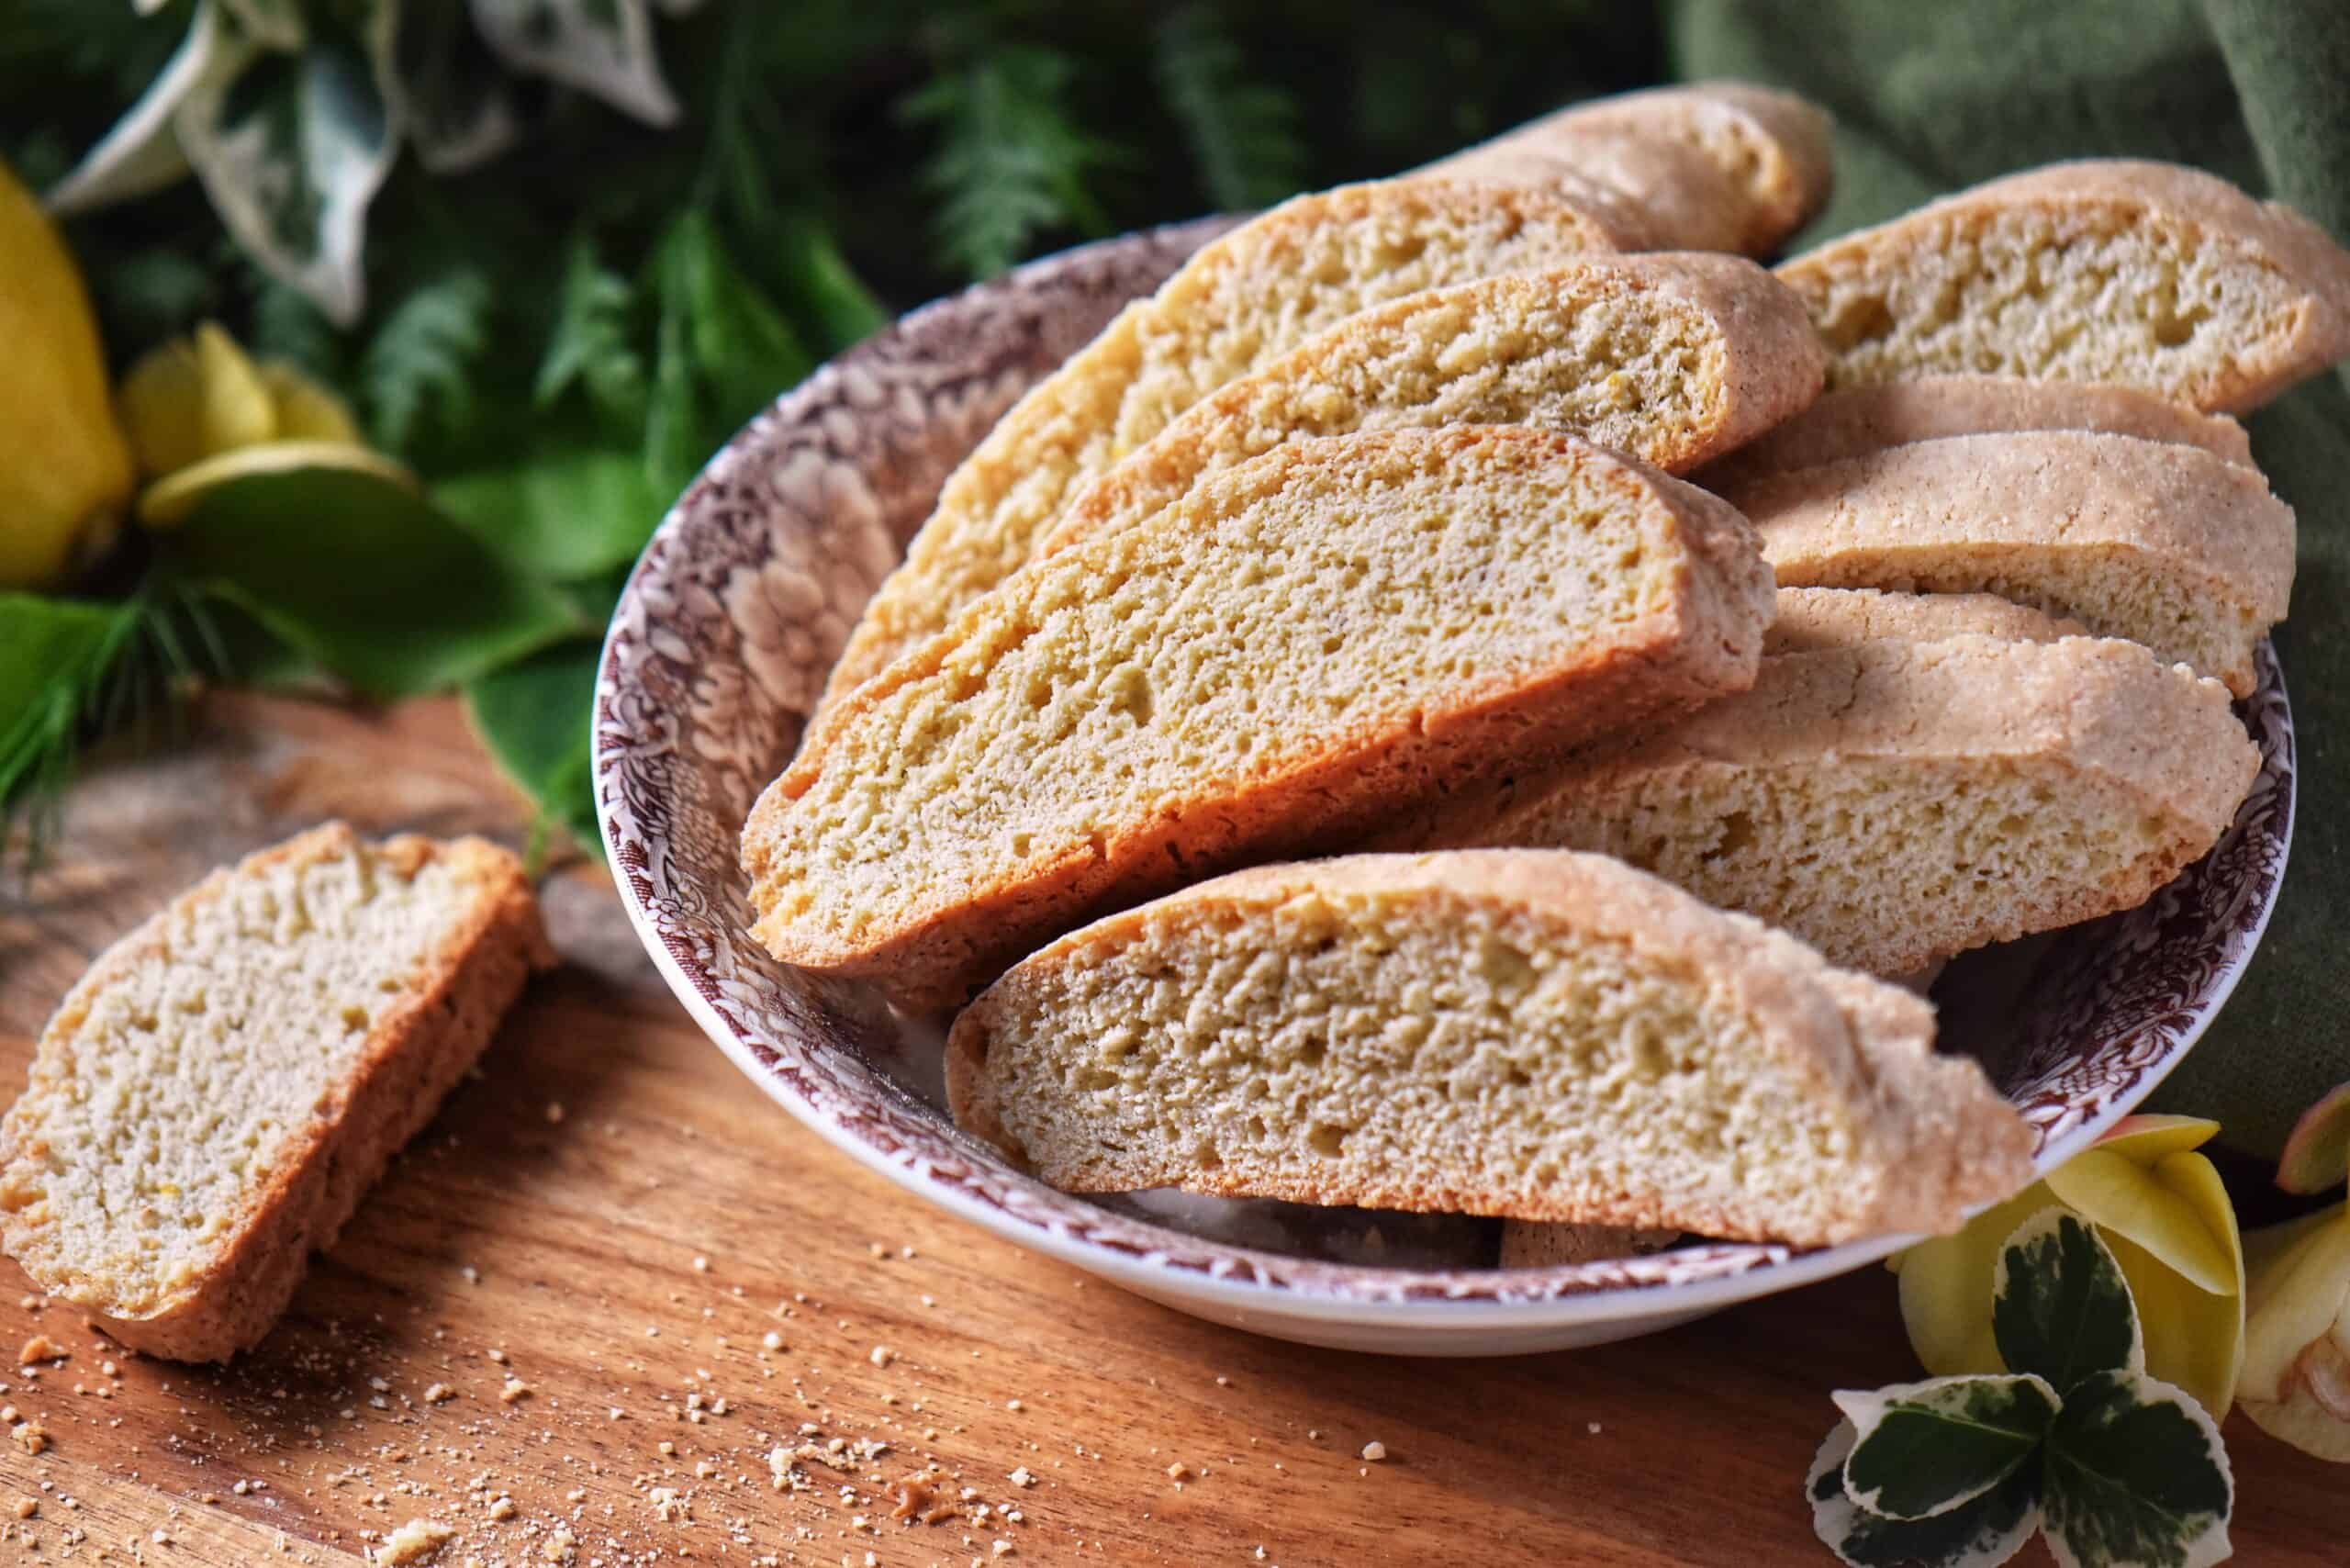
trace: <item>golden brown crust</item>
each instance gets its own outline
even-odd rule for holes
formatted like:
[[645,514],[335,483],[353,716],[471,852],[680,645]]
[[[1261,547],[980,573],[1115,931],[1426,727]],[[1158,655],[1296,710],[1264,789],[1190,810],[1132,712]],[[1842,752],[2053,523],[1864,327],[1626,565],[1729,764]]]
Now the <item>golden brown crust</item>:
[[1835,462],[1919,441],[1967,434],[2065,430],[2114,433],[2195,446],[2239,465],[2252,465],[2249,440],[2242,425],[2228,416],[2206,414],[2135,388],[2106,385],[2026,381],[2012,377],[1955,375],[1861,386],[1828,393],[1782,424],[1692,476],[1703,487],[1727,494],[1763,476]]
[[[306,1272],[309,1252],[329,1247],[394,1153],[431,1118],[444,1095],[476,1058],[532,971],[555,962],[530,885],[511,853],[475,837],[443,843],[405,834],[380,846],[382,863],[403,877],[442,858],[480,892],[465,920],[444,935],[431,967],[432,980],[375,1019],[364,1054],[346,1078],[340,1106],[310,1124],[304,1141],[288,1147],[265,1185],[250,1195],[232,1238],[197,1281],[155,1303],[127,1305],[74,1275],[70,1260],[27,1259],[40,1223],[38,1213],[8,1206],[4,1243],[50,1294],[84,1307],[118,1341],[151,1354],[181,1361],[221,1361],[258,1341],[281,1316]],[[95,997],[128,973],[165,958],[163,935],[173,912],[218,900],[241,878],[352,857],[366,848],[346,824],[331,822],[216,872],[108,949],[68,994],[44,1033],[42,1050],[54,1052],[86,1015]],[[0,1170],[41,1159],[43,1135],[28,1096],[0,1127]]]

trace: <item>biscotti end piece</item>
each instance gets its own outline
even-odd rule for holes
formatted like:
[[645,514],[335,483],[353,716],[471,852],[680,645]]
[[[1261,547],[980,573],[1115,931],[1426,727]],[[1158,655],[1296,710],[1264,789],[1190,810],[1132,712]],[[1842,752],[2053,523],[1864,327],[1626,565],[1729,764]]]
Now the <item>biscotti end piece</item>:
[[2257,201],[2213,174],[2180,166],[2128,160],[2058,163],[1961,192],[1882,226],[1846,236],[1783,263],[1779,274],[1806,299],[1834,356],[1833,386],[1966,371],[2036,379],[2123,384],[2209,411],[2248,410],[2350,353],[2350,255],[2309,220],[2276,203]]
[[1200,398],[1360,310],[1430,288],[1518,271],[1539,270],[1587,252],[1613,251],[1646,235],[1629,207],[1581,194],[1440,179],[1372,181],[1296,196],[1203,246],[1150,297],[1129,306],[1091,343],[1024,395],[946,482],[934,510],[866,610],[830,678],[824,700],[833,701],[1024,562],[1041,528],[1059,510],[1072,487],[1147,442]]
[[1064,1190],[1111,1192],[1172,1185],[1214,1194],[1479,1214],[1819,1245],[1891,1231],[1943,1229],[2029,1181],[2033,1137],[1971,1061],[1933,1053],[1931,1008],[1902,991],[1834,970],[1802,944],[1599,856],[1505,851],[1352,857],[1242,872],[1102,921],[1025,959],[958,1017],[946,1045],[949,1100],[960,1123]]
[[1744,520],[1718,498],[1578,439],[1519,427],[1382,431],[1293,443],[1211,476],[1159,516],[1034,564],[828,712],[751,813],[743,840],[759,939],[781,960],[875,980],[906,1001],[951,1005],[1042,941],[1091,915],[1225,868],[1339,845],[1391,811],[1553,753],[1646,713],[1707,700],[1751,682],[1774,593]]
[[1692,713],[1643,739],[1599,744],[1549,775],[1523,782],[1514,803],[1483,823],[1463,817],[1425,843],[1572,848],[1617,856],[1720,907],[1742,910],[1799,936],[1841,966],[1898,977],[1959,953],[2136,906],[2218,843],[2260,766],[2223,688],[2121,640],[2076,638],[2043,643],[1964,634],[1920,644],[1890,639],[1765,658],[1754,688]]
[[1676,475],[1735,447],[1807,404],[1820,388],[1822,353],[1799,303],[1751,261],[1719,254],[1676,252],[1584,258],[1544,272],[1491,278],[1433,291],[1361,313],[1199,403],[1151,442],[1072,493],[1065,511],[1036,546],[1039,556],[1136,522],[1170,506],[1202,477],[1289,442],[1370,430],[1472,425],[1523,425],[1573,433]]
[[1765,256],[1824,206],[1832,185],[1828,117],[1818,106],[1790,94],[1742,83],[1712,82],[1642,91],[1576,104],[1431,166],[1431,172],[1549,185],[1596,179],[1612,185],[1649,213],[1659,248],[1722,249]]
[[1863,588],[1782,588],[1777,594],[1777,616],[1765,636],[1764,656],[1851,647],[1868,641],[1932,642],[1963,634],[2043,643],[2087,633],[2078,622],[2062,620],[1993,595],[1975,593],[1902,593]]
[[26,1089],[0,1127],[0,1239],[44,1292],[89,1312],[121,1343],[171,1360],[219,1361],[260,1340],[292,1299],[312,1250],[329,1246],[396,1150],[420,1127],[481,1051],[532,970],[554,963],[533,894],[514,856],[478,838],[440,842],[408,835],[370,846],[341,823],[328,823],[214,874],[107,950],[69,994],[43,1033]]
[[2248,438],[2241,423],[2224,415],[2207,414],[2133,387],[1960,375],[1858,386],[1829,393],[1782,424],[1694,476],[1696,483],[1725,493],[1766,473],[1785,472],[1851,458],[1908,442],[1957,435],[2054,430],[2100,431],[2197,446],[2226,461],[2248,466],[2253,463]]
[[2199,448],[2098,431],[2042,431],[1939,438],[1723,487],[1755,522],[1781,584],[1935,592],[1991,592],[2080,622],[2100,636],[2129,638],[2225,682],[2238,697],[2255,689],[2256,644],[2288,610],[2295,565],[2295,517],[2255,469],[2224,461]]

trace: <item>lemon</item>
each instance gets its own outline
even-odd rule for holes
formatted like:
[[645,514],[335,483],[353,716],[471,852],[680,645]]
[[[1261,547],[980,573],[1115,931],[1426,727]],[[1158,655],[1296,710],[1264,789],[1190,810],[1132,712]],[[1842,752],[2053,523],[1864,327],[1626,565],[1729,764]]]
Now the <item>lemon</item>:
[[124,377],[118,395],[121,416],[140,471],[151,476],[166,475],[236,448],[268,442],[278,434],[277,404],[261,371],[229,335],[215,322],[202,323],[191,337],[167,342],[141,356]]
[[375,476],[416,488],[416,476],[402,464],[361,446],[342,441],[278,440],[221,453],[179,469],[147,487],[138,498],[139,520],[149,528],[166,529],[184,521],[205,492],[230,481],[262,474],[273,474],[310,467],[334,467]]
[[9,345],[7,373],[0,377],[0,588],[37,588],[52,585],[64,575],[80,546],[118,522],[134,480],[130,454],[112,412],[97,326],[83,280],[54,224],[5,162],[0,162],[0,342]]

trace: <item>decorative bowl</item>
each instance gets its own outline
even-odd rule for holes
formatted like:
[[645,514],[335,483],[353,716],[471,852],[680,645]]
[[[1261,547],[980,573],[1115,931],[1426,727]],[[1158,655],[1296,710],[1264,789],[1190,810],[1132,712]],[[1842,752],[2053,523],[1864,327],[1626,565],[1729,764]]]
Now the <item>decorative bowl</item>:
[[[683,495],[649,543],[617,609],[601,662],[595,708],[596,798],[609,858],[632,924],[687,1010],[755,1084],[852,1158],[994,1233],[1183,1311],[1269,1335],[1318,1344],[1411,1354],[1488,1354],[1553,1350],[1661,1329],[1735,1302],[1818,1280],[1883,1257],[1910,1238],[1891,1236],[1819,1250],[1704,1241],[1642,1257],[1528,1270],[1495,1268],[1496,1221],[1146,1194],[1094,1200],[1054,1192],[957,1130],[944,1108],[937,1027],[895,1015],[868,990],[777,963],[753,940],[736,836],[751,802],[789,757],[852,621],[926,514],[945,476],[1020,393],[1233,220],[1215,218],[1127,236],[1050,257],[919,310],[833,361],[737,433]],[[2151,1092],[2214,1017],[2255,950],[2281,883],[2293,817],[2294,739],[2281,674],[2264,646],[2259,691],[2238,708],[2265,759],[2255,786],[2220,846],[2139,910],[1962,959],[1942,980],[1945,1044],[1974,1050],[2039,1134],[2043,1170],[2086,1146]]]

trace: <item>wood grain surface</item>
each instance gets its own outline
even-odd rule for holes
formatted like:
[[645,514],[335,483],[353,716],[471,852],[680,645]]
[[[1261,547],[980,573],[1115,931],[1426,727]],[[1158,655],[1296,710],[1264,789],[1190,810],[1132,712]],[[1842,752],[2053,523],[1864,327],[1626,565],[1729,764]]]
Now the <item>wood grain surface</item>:
[[[574,861],[543,889],[564,968],[536,983],[486,1058],[315,1268],[290,1316],[260,1350],[226,1369],[174,1367],[117,1350],[0,1262],[0,1400],[47,1435],[45,1452],[0,1442],[0,1561],[168,1564],[364,1563],[411,1519],[454,1528],[431,1563],[1180,1564],[1732,1564],[1832,1562],[1811,1535],[1800,1482],[1833,1417],[1829,1390],[1915,1377],[1887,1275],[1873,1269],[1625,1346],[1508,1361],[1420,1362],[1297,1348],[1192,1321],[972,1230],[849,1162],[750,1088],[672,1001],[639,949],[600,869]],[[208,868],[333,814],[368,830],[483,831],[519,844],[525,818],[446,701],[370,714],[322,704],[216,698],[188,742],[151,760],[108,759],[75,792],[51,868],[0,899],[0,1079],[14,1090],[47,1011],[98,950]],[[2238,1417],[2227,1428],[2238,1480],[2237,1561],[2263,1568],[2343,1563],[2350,1533],[2350,1473],[2284,1449]],[[30,1370],[12,1363],[37,1335],[68,1353]],[[893,1518],[908,1475],[930,1496],[913,1518]],[[768,1458],[778,1447],[804,1453],[779,1489]]]

